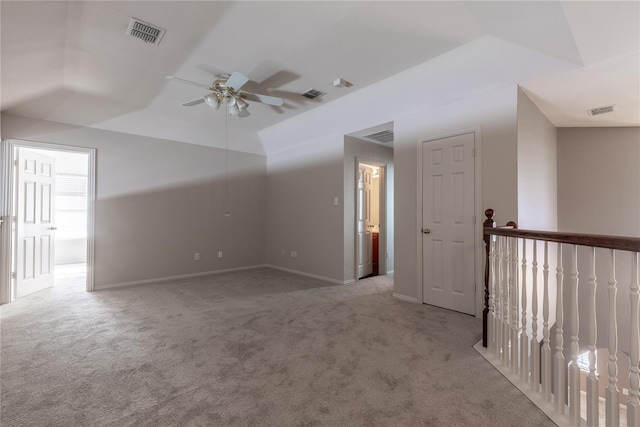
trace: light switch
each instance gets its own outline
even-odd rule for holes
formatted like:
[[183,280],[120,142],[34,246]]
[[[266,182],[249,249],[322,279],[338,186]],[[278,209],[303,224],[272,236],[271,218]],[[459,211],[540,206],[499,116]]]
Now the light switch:
[[334,198],[333,202],[334,206],[338,206],[339,204],[339,199],[338,197],[334,197]]

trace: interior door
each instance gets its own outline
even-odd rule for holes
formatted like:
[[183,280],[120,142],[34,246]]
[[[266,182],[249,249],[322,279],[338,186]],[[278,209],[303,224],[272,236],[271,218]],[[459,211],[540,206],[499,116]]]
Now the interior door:
[[356,239],[358,247],[357,253],[358,257],[357,269],[358,271],[358,278],[362,278],[373,273],[372,262],[372,249],[371,214],[371,188],[372,172],[370,168],[359,164],[358,167],[357,197],[357,234]]
[[15,235],[16,261],[16,268],[15,297],[18,298],[54,285],[55,236],[55,211],[54,207],[55,199],[55,159],[23,148],[18,148],[16,154],[16,231]]
[[474,198],[475,176],[474,155],[475,137],[474,132],[430,141],[423,143],[422,158],[422,234],[423,256],[423,302],[469,314],[475,314],[474,304],[475,298],[475,267]]

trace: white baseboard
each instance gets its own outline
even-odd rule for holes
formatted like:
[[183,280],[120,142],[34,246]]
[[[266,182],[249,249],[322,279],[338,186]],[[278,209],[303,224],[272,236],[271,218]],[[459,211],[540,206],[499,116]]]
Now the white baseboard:
[[393,293],[392,296],[397,299],[403,301],[413,303],[418,303],[418,301],[416,297],[412,297],[401,294],[395,293]]
[[335,284],[341,285],[348,284],[354,282],[353,278],[352,280],[342,281],[322,276],[307,273],[270,264],[267,264],[266,267],[290,273],[312,278],[324,281]]
[[127,282],[111,284],[96,286],[94,290],[98,290],[114,288],[146,284],[151,284],[162,283],[170,281],[176,281],[188,279],[204,277],[227,273],[232,272],[248,270],[260,268],[269,267],[267,264],[229,269],[195,273],[165,277]]

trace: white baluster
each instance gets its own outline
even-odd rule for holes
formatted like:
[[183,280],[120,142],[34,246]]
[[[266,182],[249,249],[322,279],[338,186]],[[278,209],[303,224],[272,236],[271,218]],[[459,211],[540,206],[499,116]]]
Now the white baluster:
[[595,267],[595,247],[590,247],[589,275],[589,299],[588,310],[589,312],[587,328],[587,341],[589,352],[589,374],[586,380],[587,396],[586,406],[587,412],[587,425],[592,426],[599,424],[599,387],[596,369],[597,365],[597,345],[596,347],[597,335],[596,304],[596,293],[597,283]]
[[505,235],[503,240],[504,254],[502,265],[502,269],[503,277],[502,275],[503,297],[502,332],[503,364],[509,367],[509,347],[510,349],[509,342],[510,330],[509,326],[510,314],[509,305],[511,290],[509,287],[509,239]]
[[631,304],[630,319],[630,353],[629,382],[630,386],[629,391],[629,399],[627,405],[627,426],[633,426],[640,425],[640,371],[639,367],[640,359],[640,323],[639,302],[640,296],[639,279],[640,273],[638,269],[639,259],[639,253],[631,253],[632,259],[630,297]]
[[571,358],[569,366],[569,398],[570,420],[573,425],[580,426],[580,369],[578,364],[579,346],[578,334],[579,332],[578,287],[577,252],[577,245],[572,245],[571,258],[571,268],[569,277],[570,289],[570,299],[569,303],[570,309],[570,354]]
[[557,266],[556,270],[557,292],[556,321],[556,348],[555,357],[554,398],[555,408],[560,414],[564,414],[565,410],[565,394],[566,390],[565,377],[566,367],[563,352],[563,321],[564,317],[563,306],[563,283],[562,244],[558,242],[557,249]]
[[521,328],[521,338],[520,361],[520,370],[522,382],[526,384],[529,380],[529,349],[528,344],[529,344],[527,332],[527,291],[526,280],[527,270],[526,247],[527,242],[526,239],[522,239],[522,259],[521,263],[522,267],[522,280],[521,278],[522,287],[521,292],[522,296],[521,303],[522,307]]
[[495,348],[494,352],[497,358],[501,359],[501,344],[502,340],[501,333],[502,310],[501,293],[501,260],[502,256],[501,241],[501,236],[495,236],[496,241],[495,244],[495,257],[494,261],[495,263],[494,267],[495,273],[494,272],[495,288],[495,322],[494,326],[495,340],[494,344]]
[[537,241],[533,240],[532,281],[532,326],[531,349],[531,362],[532,366],[531,387],[533,391],[538,392],[540,383],[540,371],[539,367],[540,363],[539,356],[540,358],[538,335],[538,326],[537,321],[538,305],[537,284],[538,268]]
[[544,253],[543,276],[544,283],[543,306],[543,337],[542,360],[542,377],[544,400],[549,403],[551,400],[552,379],[551,374],[551,357],[552,359],[550,343],[549,316],[549,274],[548,251],[548,242],[544,241]]
[[518,247],[516,238],[511,238],[510,249],[511,253],[510,260],[510,270],[509,285],[511,293],[511,359],[511,372],[518,375],[519,369],[519,339],[518,316],[518,277],[517,271],[518,257]]
[[496,337],[495,333],[496,315],[495,311],[496,297],[495,293],[497,287],[495,281],[495,261],[496,253],[495,255],[496,247],[495,236],[491,235],[489,237],[489,281],[489,308],[488,331],[489,336],[488,343],[488,347],[491,354],[496,355],[495,341]]
[[502,359],[502,345],[503,341],[502,336],[502,317],[503,309],[502,302],[503,298],[502,277],[502,259],[503,255],[502,242],[503,241],[502,236],[496,236],[496,248],[495,271],[496,301],[496,308],[495,312],[496,318],[496,324],[494,325],[495,333],[495,339],[496,355],[498,359]]
[[498,260],[498,285],[500,289],[500,303],[498,309],[498,347],[500,359],[505,365],[505,352],[507,351],[505,345],[505,337],[504,333],[506,320],[504,316],[504,313],[506,301],[505,293],[507,289],[506,284],[505,286],[506,281],[504,269],[504,261],[506,250],[505,245],[506,237],[499,235],[498,240],[500,243],[500,257]]
[[617,375],[618,371],[617,364],[617,349],[618,345],[617,334],[617,323],[616,296],[617,294],[615,272],[615,250],[610,249],[610,261],[611,277],[608,283],[609,311],[609,327],[608,332],[609,336],[608,343],[609,354],[608,359],[608,385],[605,395],[606,419],[606,425],[609,427],[619,427],[619,392],[617,386]]

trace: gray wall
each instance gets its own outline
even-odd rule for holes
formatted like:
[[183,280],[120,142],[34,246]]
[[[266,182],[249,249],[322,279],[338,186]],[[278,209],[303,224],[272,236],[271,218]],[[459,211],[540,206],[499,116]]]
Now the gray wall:
[[557,231],[557,158],[556,127],[547,119],[522,89],[518,88],[518,147],[518,227],[526,229],[533,229],[549,231]]
[[[344,279],[343,263],[344,257],[343,234],[343,135],[335,135],[311,142],[294,149],[271,155],[268,159],[268,200],[267,217],[268,243],[268,263],[273,266],[342,283]],[[338,198],[338,206],[334,206],[334,197]],[[292,251],[297,252],[297,257],[290,256]]]
[[640,127],[628,128],[558,128],[558,225],[560,230],[570,232],[592,233],[640,237]]
[[[165,140],[111,132],[7,115],[2,116],[2,134],[4,138],[46,142],[97,149],[97,182],[95,260],[95,287],[264,264],[266,260],[266,158],[260,155],[229,152],[229,188],[231,216],[224,216],[227,206],[224,150]],[[200,262],[193,259],[195,251],[201,254]],[[216,258],[219,250],[223,250],[223,259]]]

